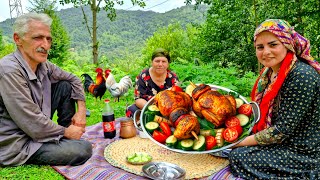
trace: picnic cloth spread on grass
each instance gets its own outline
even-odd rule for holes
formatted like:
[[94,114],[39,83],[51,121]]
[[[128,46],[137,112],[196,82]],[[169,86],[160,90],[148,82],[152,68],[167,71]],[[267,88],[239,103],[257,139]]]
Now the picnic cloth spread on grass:
[[[148,179],[144,177],[133,171],[130,172],[126,167],[130,167],[128,163],[125,167],[118,168],[121,166],[115,164],[117,161],[112,158],[107,161],[104,156],[104,152],[109,150],[114,147],[120,142],[133,140],[135,139],[139,139],[138,135],[136,138],[124,139],[119,138],[119,133],[120,123],[118,122],[122,118],[118,118],[116,123],[117,133],[115,138],[111,139],[106,139],[103,137],[102,122],[91,126],[86,127],[86,131],[81,139],[87,140],[91,142],[93,147],[93,155],[87,162],[82,165],[78,166],[52,166],[54,169],[68,179],[84,179],[88,180],[97,179],[97,180],[104,179],[110,179],[114,180],[121,179]],[[217,165],[215,171],[213,169],[210,174],[216,173],[208,177],[204,177],[201,179],[236,179],[230,172],[227,160],[221,161],[221,158],[217,157],[212,157],[217,159],[224,165]],[[171,153],[175,153],[158,146],[149,139],[142,139],[145,141],[150,141],[153,147],[160,148],[164,150],[163,152]],[[194,166],[203,166],[202,162],[201,164],[194,164]],[[128,146],[124,149],[129,149],[133,147]],[[121,152],[121,148],[117,150]],[[181,155],[187,155],[186,153]],[[159,159],[159,161],[164,161],[162,160]],[[157,158],[156,156],[152,158]],[[141,167],[141,165],[137,165]]]

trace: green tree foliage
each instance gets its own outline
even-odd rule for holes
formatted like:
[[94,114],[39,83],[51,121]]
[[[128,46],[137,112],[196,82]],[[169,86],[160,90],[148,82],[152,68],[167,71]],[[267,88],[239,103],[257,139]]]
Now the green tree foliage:
[[0,51],[3,49],[4,45],[3,46],[3,41],[2,30],[0,28]]
[[[116,1],[110,0],[84,0],[86,1],[80,0],[61,0],[59,1],[62,5],[72,3],[76,7],[81,7],[85,23],[91,39],[92,41],[92,48],[93,62],[94,64],[98,64],[98,53],[99,43],[97,39],[97,13],[99,13],[101,9],[100,4],[101,6],[101,2],[105,3],[102,8],[106,12],[108,17],[111,21],[115,20],[116,16],[116,12],[114,7],[115,3],[120,4],[118,5],[123,5],[123,1],[121,0],[114,0]],[[92,14],[92,27],[89,26],[89,20],[83,8],[83,6],[89,6],[91,10]],[[139,5],[139,6],[144,8],[145,4],[144,0],[131,0],[133,6],[134,5]]]
[[311,49],[311,54],[316,58],[320,58],[320,14],[320,0],[311,0],[305,1],[301,0],[297,0],[289,2],[284,0],[273,1],[271,0],[263,1],[265,0],[257,0],[255,5],[257,10],[257,20],[259,24],[266,19],[272,19],[276,18],[283,19],[289,22],[294,27],[297,32],[306,37],[310,40],[312,48]]
[[[253,34],[256,26],[266,19],[277,18],[286,20],[300,33],[306,37],[311,41],[312,49],[311,53],[315,58],[319,58],[320,52],[320,34],[319,36],[320,28],[320,1],[316,0],[303,1],[299,0],[289,2],[284,0],[275,1],[271,0],[254,0],[250,1],[240,0],[230,0],[226,1],[216,0],[196,0],[196,5],[203,3],[211,6],[207,13],[207,18],[206,23],[202,26],[198,44],[196,51],[203,62],[214,62],[222,67],[238,66],[242,71],[258,71],[258,66],[254,52],[253,43]],[[191,0],[186,0],[187,4],[191,3]]]
[[195,38],[195,35],[197,31],[196,28],[189,24],[186,27],[186,29],[183,28],[180,23],[175,23],[173,24],[169,24],[168,27],[164,27],[157,30],[154,35],[146,40],[146,46],[142,49],[143,57],[143,64],[148,65],[150,64],[151,56],[152,52],[159,47],[167,49],[169,51],[172,61],[176,61],[182,63],[193,62],[194,55],[192,49],[193,42]]
[[1,51],[0,49],[0,59],[5,56],[15,51],[15,45],[13,44],[5,44],[2,49]]
[[4,41],[2,33],[2,31],[0,28],[0,59],[8,54],[13,52],[15,48],[14,44],[6,43]]
[[251,20],[243,18],[251,14],[250,4],[244,0],[236,0],[224,1],[216,0],[211,2],[211,6],[207,13],[207,19],[205,24],[200,29],[198,41],[198,46],[194,46],[196,51],[199,55],[199,59],[204,62],[214,62],[215,66],[226,68],[236,66],[244,72],[247,71],[253,71],[257,69],[257,65],[253,50],[252,41],[252,33],[255,27]]
[[47,14],[52,18],[51,33],[53,40],[50,52],[48,58],[50,61],[59,65],[62,65],[63,61],[65,61],[69,55],[68,51],[70,47],[70,39],[68,35],[66,30],[62,24],[59,17],[55,14],[56,6],[55,8],[56,0],[50,1],[52,0],[33,0],[29,2],[33,5],[33,8],[29,8],[29,11],[46,13]]
[[59,18],[54,14],[56,13],[52,13],[51,16],[53,20],[53,22],[51,26],[52,32],[51,32],[53,37],[54,37],[52,45],[52,47],[49,54],[48,59],[53,62],[60,65],[61,63],[67,59],[69,55],[70,43],[70,39],[65,29],[61,23]]

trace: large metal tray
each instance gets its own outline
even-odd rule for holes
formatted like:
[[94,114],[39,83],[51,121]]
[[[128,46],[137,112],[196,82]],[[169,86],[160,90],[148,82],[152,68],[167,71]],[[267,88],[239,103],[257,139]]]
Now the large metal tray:
[[[148,138],[152,140],[153,142],[162,147],[175,152],[183,153],[196,154],[211,153],[212,155],[226,157],[232,146],[234,146],[242,141],[245,137],[244,137],[233,143],[224,146],[220,148],[210,150],[202,151],[186,151],[179,149],[171,148],[165,145],[160,143],[154,139],[153,138],[151,134],[149,134],[145,128],[146,120],[146,118],[144,118],[144,114],[147,110],[150,105],[154,104],[154,96],[153,98],[149,100],[142,110],[137,110],[134,115],[134,123],[137,129],[144,132]],[[234,91],[224,87],[210,84],[206,84],[208,85],[214,90],[218,90],[223,92],[225,94],[238,95],[238,98],[240,98],[245,102],[243,103],[251,104],[253,109],[253,120],[251,120],[251,124],[249,129],[248,130],[248,134],[250,134],[254,125],[260,118],[260,112],[259,105],[255,102],[248,102],[245,98]]]

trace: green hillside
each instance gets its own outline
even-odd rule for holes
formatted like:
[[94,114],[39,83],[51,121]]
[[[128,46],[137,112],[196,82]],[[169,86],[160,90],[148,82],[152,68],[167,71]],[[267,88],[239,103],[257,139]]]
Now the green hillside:
[[[105,11],[101,10],[98,14],[98,38],[100,47],[99,51],[101,56],[103,55],[110,59],[121,58],[127,54],[140,54],[140,51],[143,46],[146,39],[152,36],[155,31],[159,28],[168,26],[168,24],[179,23],[184,27],[187,23],[200,24],[206,20],[204,14],[207,10],[207,6],[201,6],[196,10],[194,10],[194,6],[183,6],[183,7],[171,10],[165,13],[158,13],[151,11],[135,11],[117,10],[117,16],[115,21],[110,21]],[[70,37],[71,41],[71,47],[74,51],[84,53],[91,54],[91,41],[86,26],[85,27],[83,16],[80,8],[69,8],[58,11],[57,14],[60,18]],[[0,27],[2,30],[4,36],[7,36],[6,40],[11,41],[12,31],[10,19],[9,19],[0,23]],[[91,12],[88,6],[84,8],[88,19],[91,19]]]

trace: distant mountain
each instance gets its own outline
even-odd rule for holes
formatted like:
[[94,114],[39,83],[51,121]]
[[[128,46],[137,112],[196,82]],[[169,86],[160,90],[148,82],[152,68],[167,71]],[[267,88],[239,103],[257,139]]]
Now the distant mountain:
[[[105,54],[107,57],[112,59],[117,57],[121,57],[124,51],[128,53],[135,53],[143,47],[145,40],[149,37],[159,28],[166,27],[170,24],[178,22],[183,26],[189,23],[200,24],[205,21],[205,14],[207,10],[208,6],[201,6],[196,10],[194,10],[194,6],[190,5],[191,6],[184,6],[180,8],[174,9],[165,13],[158,13],[151,11],[135,11],[117,10],[117,16],[115,21],[111,22],[107,16],[106,12],[102,10],[98,13],[97,21],[98,23],[98,38],[101,54]],[[66,29],[71,39],[71,47],[75,49],[75,51],[91,50],[91,41],[86,27],[84,23],[82,12],[80,8],[69,8],[67,9],[63,9],[57,12],[57,14],[60,18],[62,23]],[[12,29],[11,20],[9,19],[0,23],[0,27],[3,31],[3,35],[10,37],[12,36]],[[89,7],[85,7],[84,9],[89,20],[91,20],[92,14]]]

